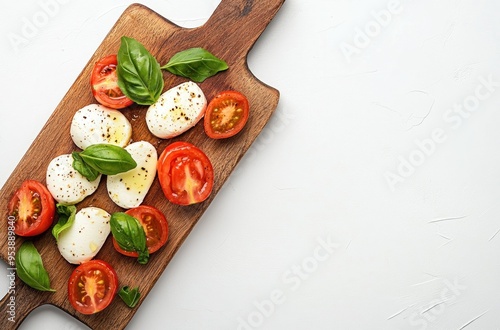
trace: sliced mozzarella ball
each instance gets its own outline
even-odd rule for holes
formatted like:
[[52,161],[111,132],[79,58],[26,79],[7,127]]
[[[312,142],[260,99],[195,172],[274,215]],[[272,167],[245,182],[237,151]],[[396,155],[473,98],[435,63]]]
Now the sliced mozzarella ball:
[[205,96],[199,86],[193,82],[189,81],[181,84],[167,91],[161,95],[157,102],[150,106],[146,114],[146,122],[149,129],[154,136],[165,139],[174,137],[183,133],[195,125],[203,117],[207,104]]
[[127,209],[139,206],[143,201],[153,182],[156,174],[157,159],[158,159],[155,147],[148,142],[144,141],[140,141],[131,144],[125,147],[137,164],[136,168],[126,172],[115,175],[107,176],[107,188],[110,198],[119,206]]
[[116,145],[122,147],[126,146],[130,141],[132,133],[132,126],[126,117],[119,110],[110,109],[98,104],[91,104],[77,111],[74,116],[71,123],[70,133],[74,142],[79,148],[84,149],[93,144],[103,143]]
[[71,264],[80,264],[90,260],[99,252],[110,232],[110,214],[102,209],[95,207],[86,207],[77,212],[72,226],[61,232],[58,239],[58,248],[62,256]]
[[97,189],[100,181],[101,175],[94,181],[90,181],[74,169],[72,165],[73,161],[71,154],[64,154],[53,159],[49,164],[47,169],[46,178],[47,188],[57,202],[67,204],[75,204],[81,201],[86,197],[94,193]]

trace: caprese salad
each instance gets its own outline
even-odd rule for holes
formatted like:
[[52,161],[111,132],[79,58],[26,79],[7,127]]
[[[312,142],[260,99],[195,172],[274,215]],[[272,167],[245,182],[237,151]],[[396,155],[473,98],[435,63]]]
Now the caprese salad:
[[[167,243],[169,232],[167,220],[159,208],[142,204],[157,176],[166,199],[176,205],[185,206],[205,201],[212,192],[214,177],[212,162],[202,150],[186,140],[170,143],[159,155],[154,145],[146,141],[131,141],[133,124],[119,111],[135,103],[147,106],[145,119],[148,128],[153,135],[161,139],[170,139],[184,133],[202,121],[205,133],[209,138],[222,139],[236,135],[244,128],[249,116],[249,104],[245,96],[237,91],[222,91],[209,103],[198,83],[227,68],[227,64],[202,48],[192,48],[176,54],[164,67],[135,39],[124,37],[118,53],[104,57],[95,64],[90,79],[90,91],[98,102],[77,110],[72,118],[69,135],[77,149],[73,153],[56,156],[47,166],[46,184],[33,180],[26,180],[13,195],[8,205],[9,218],[15,219],[15,233],[26,238],[42,234],[51,228],[59,252],[68,263],[77,265],[68,281],[68,297],[74,309],[83,314],[92,314],[100,311],[109,305],[117,293],[131,307],[136,305],[140,296],[138,288],[129,288],[126,284],[118,291],[119,279],[110,263],[95,258],[111,233],[114,249],[124,256],[136,258],[140,264],[146,264],[150,256]],[[41,257],[31,241],[26,240],[16,255],[17,274],[25,283],[39,290],[51,291],[49,276],[43,265]],[[96,206],[79,208],[78,204],[97,190],[104,176],[109,198],[124,211],[111,214]],[[161,69],[189,79],[185,82],[162,93],[164,85]]]

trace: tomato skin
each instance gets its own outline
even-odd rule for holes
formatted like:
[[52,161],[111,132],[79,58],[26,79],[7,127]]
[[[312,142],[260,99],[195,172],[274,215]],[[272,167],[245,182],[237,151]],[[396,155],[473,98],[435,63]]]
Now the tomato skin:
[[117,55],[113,54],[99,60],[95,65],[92,72],[90,81],[93,95],[100,104],[109,108],[116,109],[122,109],[131,105],[133,101],[126,97],[120,89],[118,85],[118,77],[116,72],[117,64]]
[[35,180],[27,180],[22,183],[20,187],[13,195],[8,205],[9,219],[15,220],[15,234],[26,237],[36,236],[46,231],[52,225],[55,214],[55,202],[52,196],[46,187],[41,183]]
[[237,91],[223,91],[213,98],[208,105],[204,117],[204,130],[209,137],[215,139],[222,139],[234,136],[242,130],[248,120],[249,114],[249,103],[246,97],[241,93]]
[[[162,247],[167,242],[169,230],[168,227],[168,223],[163,213],[155,207],[144,205],[139,206],[128,210],[125,213],[132,216],[138,220],[143,227],[146,234],[146,243],[150,254],[154,253]],[[138,253],[134,251],[126,251],[121,248],[113,237],[113,246],[118,252],[124,255],[137,258],[138,257]]]
[[87,315],[93,314],[103,310],[111,303],[115,296],[118,289],[118,277],[112,266],[103,260],[91,260],[82,264],[75,268],[70,276],[68,283],[68,295],[70,302],[77,312]]
[[167,146],[158,159],[158,177],[164,194],[169,201],[175,204],[182,205],[188,205],[198,203],[206,200],[212,191],[214,178],[213,167],[209,159],[203,151],[188,142],[178,141]]

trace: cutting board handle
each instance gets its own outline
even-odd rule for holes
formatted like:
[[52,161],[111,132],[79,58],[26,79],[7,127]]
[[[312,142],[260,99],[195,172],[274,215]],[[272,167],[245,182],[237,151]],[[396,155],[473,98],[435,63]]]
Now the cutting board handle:
[[[225,46],[222,47],[228,52],[243,51],[242,58],[246,58],[246,54],[248,53],[255,42],[276,14],[286,0],[222,0],[212,15],[204,25],[199,29],[203,30],[206,27],[217,31],[218,35],[224,38],[218,41]],[[248,45],[246,50],[242,45]]]

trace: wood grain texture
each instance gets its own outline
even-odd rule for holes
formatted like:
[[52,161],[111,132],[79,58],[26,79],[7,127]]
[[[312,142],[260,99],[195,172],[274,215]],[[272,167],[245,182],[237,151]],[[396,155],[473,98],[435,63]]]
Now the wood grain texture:
[[[51,280],[51,286],[56,289],[55,293],[38,292],[16,279],[16,310],[16,323],[8,322],[6,313],[11,295],[5,296],[1,302],[0,329],[15,329],[33,309],[44,304],[51,304],[69,313],[93,329],[108,329],[111,323],[114,329],[122,329],[127,325],[171,259],[215,196],[236,165],[266,124],[277,106],[280,92],[256,79],[247,67],[247,55],[258,38],[283,4],[284,0],[223,0],[204,26],[192,29],[180,28],[151,10],[139,4],[134,4],[127,8],[98,48],[51,116],[0,192],[0,207],[4,220],[0,226],[0,258],[8,261],[7,203],[13,193],[25,179],[34,179],[45,183],[46,167],[52,158],[78,149],[71,140],[69,132],[71,119],[78,109],[95,101],[90,91],[89,78],[93,65],[98,59],[118,51],[122,35],[138,39],[163,65],[177,52],[192,47],[203,47],[227,62],[230,69],[206,80],[200,86],[209,100],[218,92],[229,89],[241,91],[248,97],[251,108],[250,118],[244,130],[234,137],[226,140],[213,140],[206,137],[201,123],[179,137],[169,140],[160,140],[149,133],[145,121],[146,107],[134,105],[122,111],[133,125],[133,141],[146,140],[153,144],[160,154],[168,144],[178,140],[191,142],[204,151],[213,163],[215,175],[214,189],[209,199],[202,203],[186,207],[173,205],[166,200],[156,179],[143,203],[157,207],[164,212],[169,222],[170,236],[167,245],[153,255],[147,265],[139,265],[134,259],[121,256],[113,249],[110,236],[96,258],[112,263],[117,272],[121,285],[139,286],[142,294],[141,300],[136,308],[130,309],[119,299],[115,299],[107,309],[95,315],[87,316],[77,313],[67,299],[67,281],[75,266],[67,263],[59,254],[54,239],[49,232],[31,239],[40,253]],[[107,197],[105,180],[102,180],[97,192],[77,205],[78,209],[88,206],[100,207],[111,213],[122,210]],[[165,90],[187,80],[164,72]],[[17,248],[23,242],[23,238],[16,238]]]

